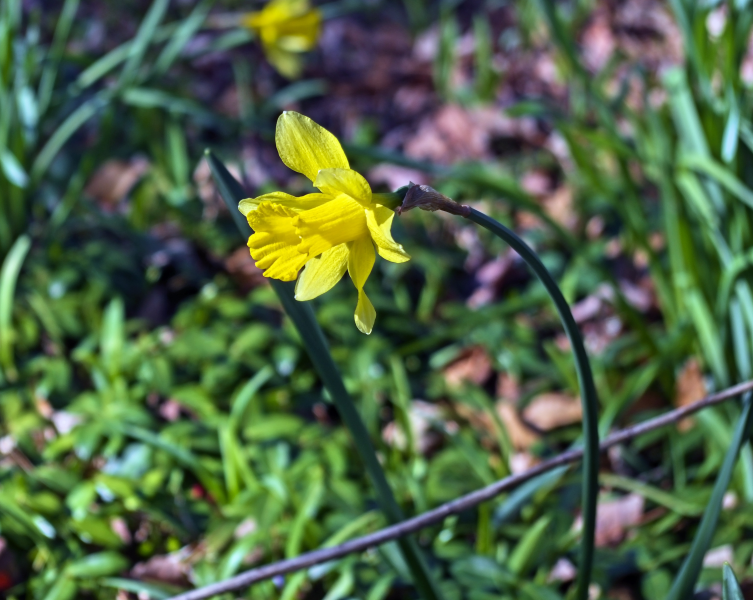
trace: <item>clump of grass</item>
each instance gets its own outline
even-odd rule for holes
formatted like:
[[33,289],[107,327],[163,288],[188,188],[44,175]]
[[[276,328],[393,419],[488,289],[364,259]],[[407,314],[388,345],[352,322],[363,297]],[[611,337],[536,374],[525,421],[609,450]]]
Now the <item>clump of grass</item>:
[[[117,589],[161,598],[192,585],[206,584],[235,574],[250,561],[270,562],[384,526],[370,483],[352,457],[354,450],[297,336],[270,290],[224,267],[221,257],[241,245],[226,213],[204,221],[190,181],[208,138],[230,156],[242,135],[262,143],[278,110],[290,103],[306,104],[327,88],[320,79],[258,85],[258,69],[240,52],[220,75],[239,84],[240,117],[220,116],[193,96],[191,62],[201,54],[245,47],[251,36],[242,30],[214,32],[194,47],[212,2],[184,9],[156,0],[134,26],[135,36],[98,57],[75,50],[82,4],[67,0],[59,14],[24,14],[18,1],[3,0],[0,15],[0,363],[6,380],[0,392],[0,533],[8,545],[0,561],[11,581],[8,598],[111,598]],[[516,181],[516,161],[554,161],[541,153],[449,167],[425,164],[373,147],[347,147],[348,155],[365,166],[386,159],[427,171],[438,188],[459,200],[484,200],[499,219],[513,226],[517,213],[535,212],[543,224],[524,233],[572,300],[586,297],[604,280],[613,284],[613,306],[625,332],[593,360],[604,432],[639,408],[636,399],[674,396],[675,376],[691,355],[700,358],[707,385],[718,388],[750,377],[753,307],[749,293],[752,127],[749,85],[739,76],[753,17],[736,2],[724,3],[727,19],[713,36],[704,28],[711,9],[672,2],[688,61],[660,75],[632,70],[628,82],[642,90],[640,107],[630,105],[609,85],[609,73],[594,77],[581,64],[577,41],[590,4],[522,6],[516,39],[539,42],[548,30],[571,101],[557,107],[528,101],[511,110],[559,131],[574,167],[557,173],[575,190],[575,207],[585,219],[598,215],[621,244],[622,257],[643,256],[659,307],[650,319],[631,307],[605,254],[608,240],[570,231],[551,218]],[[314,308],[399,503],[406,512],[418,512],[509,474],[513,450],[497,411],[494,376],[502,372],[521,382],[521,404],[545,390],[577,391],[572,360],[553,339],[556,318],[541,287],[518,274],[493,303],[469,312],[464,302],[473,283],[463,266],[468,253],[448,242],[456,232],[429,216],[401,219],[402,234],[414,241],[413,263],[387,267],[369,292],[380,315],[380,326],[365,343],[352,328],[352,300],[344,286]],[[720,569],[699,566],[708,545],[731,545],[736,568],[750,562],[748,509],[753,496],[751,451],[745,437],[747,412],[729,405],[700,415],[685,434],[654,434],[620,448],[625,473],[609,480],[613,489],[641,489],[654,519],[632,528],[630,537],[614,549],[598,549],[595,582],[608,591],[618,571],[634,579],[633,597],[667,597],[695,538],[694,554],[673,594],[723,580]],[[575,559],[573,524],[580,479],[561,471],[420,534],[417,541],[434,556],[431,565],[447,598],[564,598],[569,585],[548,581],[560,557]],[[472,108],[491,100],[498,79],[491,56],[499,44],[483,19],[408,1],[416,31],[441,15],[435,82],[442,97]],[[250,589],[246,597],[410,598],[413,592],[406,567],[395,547],[388,547]],[[120,214],[104,211],[82,190],[104,159],[137,154],[147,155],[150,167]],[[452,89],[453,45],[466,27],[473,27],[472,79],[464,89]],[[480,384],[449,385],[442,370],[466,357],[484,355],[492,373]],[[527,451],[533,456],[551,454],[577,440],[577,426],[549,433]],[[173,581],[136,579],[151,558],[166,557],[177,565]],[[738,506],[717,511],[728,481]],[[481,235],[488,258],[503,246]],[[177,225],[180,235],[152,227],[167,221]],[[709,516],[696,528],[701,509],[711,499]],[[649,100],[659,92],[667,99],[658,106]]]

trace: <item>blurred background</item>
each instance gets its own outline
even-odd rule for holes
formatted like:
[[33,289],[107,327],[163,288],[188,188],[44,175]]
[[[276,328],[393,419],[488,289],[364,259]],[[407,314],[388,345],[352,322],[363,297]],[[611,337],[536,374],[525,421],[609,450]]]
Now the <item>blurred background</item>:
[[[0,596],[41,600],[159,598],[229,577],[242,570],[367,533],[385,525],[354,447],[274,293],[256,268],[215,187],[203,151],[210,147],[253,196],[276,190],[302,194],[310,184],[282,164],[274,145],[274,123],[282,109],[301,111],[339,136],[352,163],[378,192],[422,182],[494,216],[525,237],[560,283],[586,340],[599,390],[601,432],[637,422],[752,376],[753,300],[750,290],[753,164],[751,6],[747,0],[538,0],[343,0],[290,7],[284,21],[317,10],[310,51],[248,17],[265,3],[228,0],[0,0]],[[345,281],[312,304],[401,506],[412,515],[524,469],[568,447],[580,435],[581,409],[570,347],[543,288],[509,248],[458,217],[413,211],[395,219],[394,236],[414,258],[403,265],[379,260],[366,287],[379,315],[373,335],[363,336],[353,325],[356,291]],[[603,456],[593,597],[629,600],[664,598],[693,538],[740,413],[734,402],[619,446]],[[581,476],[577,470],[546,477],[417,535],[447,599],[565,599],[576,575]],[[237,598],[404,600],[416,597],[397,547],[391,544],[239,591]],[[744,446],[699,581],[698,598],[721,598],[721,566],[728,561],[753,599],[753,454]]]

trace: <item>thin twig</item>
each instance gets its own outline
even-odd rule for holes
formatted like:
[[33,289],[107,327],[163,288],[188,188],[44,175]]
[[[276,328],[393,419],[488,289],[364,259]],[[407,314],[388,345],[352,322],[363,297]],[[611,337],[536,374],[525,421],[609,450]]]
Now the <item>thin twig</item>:
[[[490,485],[407,520],[333,547],[315,550],[296,557],[249,570],[229,579],[172,597],[170,600],[203,600],[222,593],[230,592],[273,577],[300,570],[354,553],[363,551],[410,534],[441,521],[454,514],[460,513],[553,469],[578,461],[583,455],[583,449],[579,448],[567,451],[540,463],[527,471],[509,476]],[[668,412],[658,417],[613,433],[600,443],[601,451],[653,430],[672,424],[693,413],[744,393],[753,390],[753,381],[748,381],[704,398],[696,402]]]

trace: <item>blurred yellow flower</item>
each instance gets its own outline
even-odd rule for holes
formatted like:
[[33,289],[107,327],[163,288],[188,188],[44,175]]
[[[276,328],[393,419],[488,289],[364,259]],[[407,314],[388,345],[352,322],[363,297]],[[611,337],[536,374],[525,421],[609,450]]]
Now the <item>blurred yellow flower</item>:
[[320,33],[321,13],[310,6],[309,0],[271,0],[261,11],[248,14],[243,19],[243,24],[254,31],[258,35],[268,60],[281,74],[291,79],[299,76],[303,65],[301,53],[311,50],[316,44]]
[[411,258],[391,236],[391,224],[394,217],[393,210],[377,202],[379,198],[360,174],[352,170],[338,140],[328,131],[300,113],[287,111],[277,121],[275,140],[280,157],[288,167],[308,177],[321,192],[296,197],[278,191],[239,202],[239,208],[255,232],[248,240],[251,255],[267,277],[288,281],[295,280],[299,270],[306,266],[296,284],[295,293],[296,300],[310,300],[331,289],[347,270],[358,292],[355,321],[359,331],[370,334],[377,315],[363,288],[375,262],[375,249],[385,259],[398,263],[407,261]]

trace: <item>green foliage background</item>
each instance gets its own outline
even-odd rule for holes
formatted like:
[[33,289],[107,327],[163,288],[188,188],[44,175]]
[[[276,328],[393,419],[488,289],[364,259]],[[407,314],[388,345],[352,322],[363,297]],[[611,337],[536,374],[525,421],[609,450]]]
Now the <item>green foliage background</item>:
[[[62,600],[144,593],[155,599],[228,577],[243,569],[358,536],[385,524],[350,440],[270,287],[238,277],[223,260],[243,244],[227,212],[210,219],[192,177],[207,145],[235,165],[244,136],[267,144],[278,111],[293,106],[304,112],[329,89],[321,78],[289,83],[272,76],[273,89],[260,90],[254,77],[265,69],[247,30],[211,28],[208,15],[249,8],[233,2],[127,3],[105,19],[108,27],[122,18],[133,23],[133,33],[106,54],[87,53],[76,17],[88,4],[67,0],[54,12],[0,0],[0,524],[0,574],[7,575],[6,597]],[[699,4],[674,0],[668,6],[682,33],[686,64],[655,74],[637,69],[616,92],[607,83],[629,60],[617,55],[596,78],[582,66],[577,36],[600,2],[511,2],[520,45],[547,35],[570,100],[564,107],[531,97],[505,109],[513,117],[532,116],[562,135],[573,166],[556,174],[573,188],[580,227],[570,232],[551,220],[517,181],[530,165],[554,165],[552,155],[539,149],[450,167],[419,163],[378,147],[366,118],[345,149],[359,170],[384,160],[426,171],[437,189],[461,201],[482,201],[492,215],[513,227],[522,212],[538,214],[541,223],[525,232],[572,302],[593,294],[603,282],[614,284],[613,309],[625,325],[623,333],[592,358],[601,400],[601,432],[671,406],[678,372],[689,357],[699,357],[711,388],[751,378],[753,316],[749,271],[753,192],[751,96],[739,72],[750,38],[753,10],[745,0]],[[542,391],[578,392],[572,359],[555,340],[558,323],[544,290],[524,272],[494,303],[470,311],[464,303],[475,287],[455,225],[417,211],[397,220],[396,233],[415,259],[403,266],[379,262],[368,289],[378,313],[377,329],[367,339],[352,326],[353,290],[343,283],[313,304],[349,390],[377,448],[395,495],[407,513],[417,513],[508,475],[514,449],[495,407],[494,383],[449,385],[441,369],[481,347],[494,369],[522,382],[522,406]],[[660,430],[619,449],[624,472],[604,474],[604,501],[634,491],[646,498],[648,517],[619,544],[598,549],[595,579],[604,597],[665,598],[687,554],[741,414],[732,404],[701,413],[690,431]],[[565,598],[570,586],[548,577],[559,558],[575,560],[578,536],[573,527],[581,497],[578,471],[553,474],[418,535],[447,598]],[[410,1],[377,3],[339,2],[322,7],[327,18],[391,18],[418,32],[435,25],[440,35],[433,76],[438,97],[465,106],[492,104],[503,74],[493,68],[494,40],[483,16],[505,2],[442,3]],[[248,598],[412,598],[409,576],[395,544],[248,589]],[[730,546],[739,580],[752,573],[753,454],[746,443],[730,484],[738,502],[721,512],[709,547]],[[84,186],[107,158],[148,157],[150,168],[117,209],[96,203]],[[194,66],[204,56],[220,61],[239,87],[240,117],[215,113],[196,91]],[[642,251],[658,301],[655,314],[640,314],[616,284],[620,262],[608,257],[615,239],[626,257]],[[458,89],[451,76],[459,37],[469,30],[475,41],[473,81]],[[579,428],[558,428],[529,449],[535,456],[548,456],[577,440]],[[705,22],[721,5],[728,15],[721,33],[710,36]],[[698,568],[701,588],[721,583],[722,569]],[[486,258],[503,253],[502,243],[478,233]],[[587,237],[584,222],[597,215],[605,224],[603,236]],[[624,100],[634,83],[644,96],[640,111]],[[166,555],[158,578],[137,575]],[[389,424],[404,442],[388,444],[382,432]],[[649,394],[662,400],[647,410],[636,402]],[[418,414],[427,431],[411,427]]]

